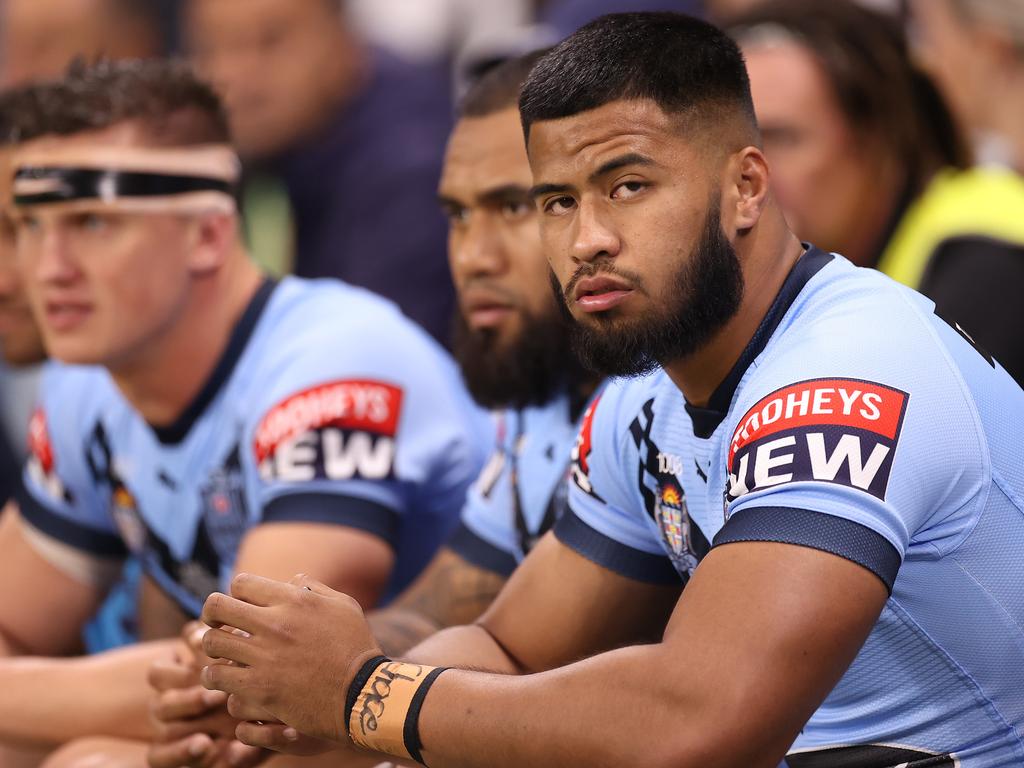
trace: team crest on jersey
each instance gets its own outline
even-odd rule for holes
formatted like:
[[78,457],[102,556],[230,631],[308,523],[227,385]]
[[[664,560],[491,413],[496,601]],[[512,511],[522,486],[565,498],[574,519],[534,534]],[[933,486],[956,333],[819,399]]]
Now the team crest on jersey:
[[242,472],[239,447],[235,445],[223,466],[212,471],[207,480],[200,488],[200,493],[203,511],[203,518],[211,543],[221,562],[232,563],[248,525],[244,480]]
[[684,493],[676,483],[669,481],[658,486],[655,503],[655,518],[674,565],[681,572],[689,573],[697,566],[698,560],[693,551],[693,544],[691,538],[691,525]]
[[29,422],[28,439],[29,455],[27,465],[28,472],[34,483],[45,490],[53,499],[69,504],[73,503],[72,495],[63,483],[56,471],[56,462],[45,414],[43,408],[36,408]]
[[403,389],[387,383],[369,380],[340,380],[316,386],[292,395],[271,408],[261,421],[255,433],[253,448],[261,476],[266,480],[301,482],[317,479],[346,480],[355,478],[381,480],[393,477],[396,448],[396,436],[403,399]]
[[731,503],[746,494],[793,482],[823,482],[847,486],[884,499],[909,397],[908,393],[875,382],[836,378],[803,381],[782,388],[764,397],[746,412],[734,432],[727,459],[728,474],[727,501]]
[[112,489],[110,504],[111,514],[120,533],[128,549],[136,554],[140,553],[145,547],[147,540],[147,529],[141,518],[137,501],[134,496],[123,483],[119,482]]
[[683,466],[682,457],[661,450],[652,436],[655,417],[653,399],[646,402],[637,418],[631,422],[629,429],[640,459],[638,477],[640,495],[644,502],[647,513],[658,527],[669,557],[678,573],[685,578],[689,577],[710,548],[709,541],[690,517],[683,486],[678,476]]
[[571,476],[576,486],[589,495],[602,502],[604,501],[595,491],[589,477],[590,468],[589,461],[592,451],[592,424],[600,398],[599,396],[594,399],[585,412],[581,423],[581,427],[571,453]]

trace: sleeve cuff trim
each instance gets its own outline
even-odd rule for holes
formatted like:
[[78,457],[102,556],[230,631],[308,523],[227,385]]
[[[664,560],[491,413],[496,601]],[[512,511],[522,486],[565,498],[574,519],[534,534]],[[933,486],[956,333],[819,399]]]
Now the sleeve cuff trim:
[[395,510],[372,500],[340,494],[320,493],[294,493],[276,497],[264,506],[262,517],[262,523],[319,523],[352,527],[379,536],[393,546],[397,539],[400,526],[400,514]]
[[784,507],[754,507],[740,510],[733,514],[714,539],[714,547],[729,543],[757,541],[784,543],[808,547],[836,555],[861,565],[874,573],[882,580],[890,594],[901,563],[901,554],[884,536],[861,524],[845,518],[809,510]]
[[492,571],[506,578],[510,576],[517,566],[518,562],[514,555],[494,545],[480,536],[462,521],[447,543],[448,548],[468,562],[475,566]]
[[562,516],[553,529],[557,538],[564,544],[589,560],[622,576],[638,581],[657,584],[681,584],[683,579],[672,565],[667,555],[654,554],[635,549],[607,536],[591,527],[570,510]]

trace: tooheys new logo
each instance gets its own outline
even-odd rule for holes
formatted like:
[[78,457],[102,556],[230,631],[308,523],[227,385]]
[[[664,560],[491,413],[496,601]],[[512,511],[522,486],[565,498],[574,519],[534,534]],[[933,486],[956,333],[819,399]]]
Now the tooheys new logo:
[[748,410],[735,430],[728,456],[729,479],[727,501],[732,501],[746,494],[787,483],[803,481],[835,483],[858,489],[884,499],[909,395],[905,392],[873,382],[850,379],[820,379],[801,382],[780,389],[765,397]]
[[313,387],[293,395],[274,406],[261,421],[255,435],[254,450],[261,475],[265,480],[299,482],[317,479],[343,480],[354,478],[380,480],[392,477],[395,455],[395,440],[403,396],[402,389],[386,383],[369,380],[340,380]]

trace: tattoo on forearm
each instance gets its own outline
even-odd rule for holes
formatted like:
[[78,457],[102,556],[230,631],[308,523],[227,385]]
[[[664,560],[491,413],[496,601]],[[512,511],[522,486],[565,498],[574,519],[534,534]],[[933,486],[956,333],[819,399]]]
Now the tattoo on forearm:
[[399,655],[435,632],[448,627],[472,623],[489,607],[506,581],[501,575],[472,565],[450,552],[444,552],[422,575],[419,580],[396,600],[389,608],[369,614],[369,622],[376,638],[388,655]]

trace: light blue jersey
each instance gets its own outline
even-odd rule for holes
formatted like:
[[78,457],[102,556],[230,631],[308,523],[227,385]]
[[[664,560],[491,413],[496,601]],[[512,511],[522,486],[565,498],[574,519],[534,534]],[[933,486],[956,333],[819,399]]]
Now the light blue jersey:
[[31,425],[32,455],[26,469],[21,505],[26,522],[43,535],[94,555],[112,557],[135,553],[149,576],[190,615],[197,615],[208,593],[226,586],[242,539],[255,525],[300,522],[350,526],[380,536],[394,547],[397,562],[386,595],[394,594],[417,574],[455,527],[467,488],[478,473],[493,436],[488,418],[470,401],[453,360],[391,304],[367,292],[333,281],[287,280],[265,283],[247,308],[209,382],[175,425],[150,427],[125,400],[104,369],[56,366],[44,378],[40,406]]
[[542,405],[516,410],[510,409],[497,414],[496,450],[468,494],[459,528],[448,545],[455,553],[476,566],[509,576],[537,540],[546,533],[561,516],[566,507],[567,481],[572,447],[578,434],[581,406],[573,404],[573,399],[564,391]]
[[1024,765],[1024,445],[1024,391],[961,330],[934,315],[932,302],[875,272],[812,249],[798,262],[741,359],[704,408],[692,408],[663,373],[610,386],[583,425],[569,512],[555,528],[561,540],[595,561],[654,580],[671,578],[666,562],[685,579],[710,547],[737,541],[773,541],[813,547],[844,557],[873,571],[890,590],[890,598],[858,657],[801,733],[786,760],[790,768],[992,767]]

